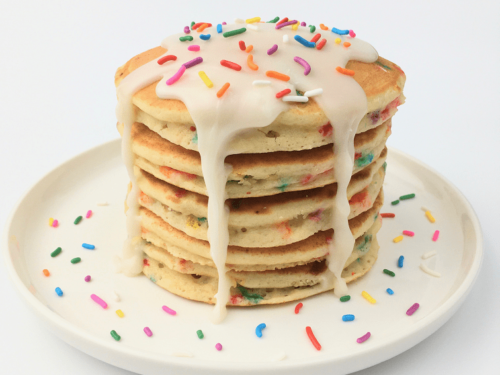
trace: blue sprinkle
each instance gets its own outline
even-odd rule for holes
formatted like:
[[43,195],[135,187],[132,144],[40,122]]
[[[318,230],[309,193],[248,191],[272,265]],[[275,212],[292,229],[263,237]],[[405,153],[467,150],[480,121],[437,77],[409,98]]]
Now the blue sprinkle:
[[337,34],[340,35],[345,35],[349,34],[349,30],[341,30],[334,27],[331,30],[332,32]]
[[95,249],[95,246],[90,244],[83,243],[82,246],[82,247],[86,249],[93,250]]
[[404,260],[404,256],[400,256],[398,260],[398,267],[401,268],[403,267]]
[[342,316],[342,320],[345,322],[349,321],[353,321],[355,318],[355,316],[351,314],[347,314]]
[[222,33],[222,26],[223,25],[219,24],[217,26],[217,31],[218,33]]
[[294,39],[303,45],[310,48],[315,48],[316,44],[316,43],[308,41],[299,35],[295,35]]
[[55,291],[57,294],[57,295],[61,297],[63,295],[63,291],[58,287],[57,288],[56,286]]
[[211,36],[211,34],[201,34],[200,37],[200,39],[205,40],[209,40]]
[[394,293],[394,291],[392,289],[388,288],[386,289],[388,290],[386,290],[389,295],[393,295]]
[[262,330],[266,328],[266,324],[264,323],[259,324],[256,328],[255,331],[255,332],[258,338],[262,337]]

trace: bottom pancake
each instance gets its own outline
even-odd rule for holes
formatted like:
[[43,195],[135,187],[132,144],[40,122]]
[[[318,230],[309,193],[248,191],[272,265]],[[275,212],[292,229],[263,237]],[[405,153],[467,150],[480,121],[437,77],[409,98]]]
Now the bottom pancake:
[[[187,299],[213,304],[216,302],[217,285],[218,279],[214,277],[188,274],[175,271],[145,254],[143,272],[148,278],[159,286],[177,295]],[[232,287],[230,292],[231,296],[228,305],[235,306],[252,306],[260,304],[278,304],[301,299],[333,289],[329,284],[327,285],[317,279],[316,284],[296,287],[274,288],[246,288],[238,284]],[[377,258],[379,247],[375,234],[371,239],[370,249],[361,257],[347,266],[342,272],[342,276],[347,283],[352,282],[365,274],[370,270]],[[312,277],[317,270],[311,269]],[[321,273],[326,275],[326,266]]]

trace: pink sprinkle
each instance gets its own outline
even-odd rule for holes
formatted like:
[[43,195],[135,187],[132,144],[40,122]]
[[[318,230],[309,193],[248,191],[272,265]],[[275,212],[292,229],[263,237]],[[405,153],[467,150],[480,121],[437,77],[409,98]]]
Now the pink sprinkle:
[[355,38],[356,36],[356,35],[353,30],[349,30],[349,33],[350,37]]
[[413,305],[407,310],[406,315],[411,316],[414,314],[419,307],[419,305],[420,304],[416,303]]
[[85,282],[89,282],[91,280],[91,276],[89,275],[88,275],[84,278]]
[[54,227],[54,228],[58,226],[58,220],[54,219],[53,224],[52,222],[52,227]]
[[432,240],[433,241],[437,241],[439,237],[440,231],[438,230],[436,230],[433,235]]
[[106,302],[101,299],[101,298],[94,294],[92,294],[91,297],[92,300],[98,304],[104,309],[106,309],[108,305],[107,304]]
[[302,26],[306,26],[306,23],[305,22],[301,22],[300,26],[301,25]]
[[152,332],[149,327],[145,327],[144,330],[145,334],[149,337],[153,336],[152,335]]
[[184,32],[185,34],[189,34],[190,33],[190,29],[189,26],[185,26],[184,28]]
[[227,25],[226,22],[222,22],[222,25]]
[[92,211],[90,210],[86,213],[86,217],[87,219],[91,217],[92,215]]
[[186,68],[183,64],[176,73],[170,78],[166,81],[167,86],[168,85],[171,85],[178,81],[180,78],[184,73],[186,69]]
[[215,348],[219,351],[223,350],[222,349],[222,345],[219,343],[218,342],[215,346]]
[[371,333],[369,332],[366,333],[366,334],[361,337],[357,339],[357,343],[362,343],[369,339],[371,337]]
[[403,232],[403,236],[404,235],[412,237],[414,236],[414,232],[406,230],[404,230]]
[[162,306],[162,309],[167,313],[171,315],[176,315],[176,311],[173,310],[166,306]]
[[191,51],[198,51],[200,50],[200,46],[198,45],[190,45],[189,47],[188,45],[188,50]]
[[278,45],[276,44],[274,44],[271,48],[267,50],[267,54],[270,55],[271,55],[277,51],[278,49]]

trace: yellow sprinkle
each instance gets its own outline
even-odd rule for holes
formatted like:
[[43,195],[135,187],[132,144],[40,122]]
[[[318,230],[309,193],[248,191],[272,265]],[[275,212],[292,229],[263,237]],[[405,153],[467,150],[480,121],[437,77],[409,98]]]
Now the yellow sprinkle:
[[248,24],[260,22],[261,18],[262,17],[255,17],[253,18],[247,19],[246,22]]
[[427,210],[425,213],[426,216],[431,223],[434,223],[435,222],[435,218],[433,216],[430,211]]
[[297,24],[292,25],[292,30],[296,31],[297,30],[299,25],[300,25],[300,22],[295,23]]
[[116,314],[121,318],[125,317],[124,316],[124,313],[119,309],[120,310],[116,310]]
[[370,295],[365,291],[362,291],[361,295],[369,302],[373,304],[377,303],[376,302],[376,300]]
[[404,236],[403,238],[403,235],[401,235],[393,239],[393,242],[396,243],[397,243],[403,240]]
[[336,38],[335,41],[336,44],[340,44],[341,43],[341,39],[340,38]]
[[50,218],[49,221],[49,226],[51,226],[52,227],[54,219],[52,218]]
[[204,71],[199,71],[198,73],[200,77],[209,89],[213,87],[213,83],[212,82],[208,77]]

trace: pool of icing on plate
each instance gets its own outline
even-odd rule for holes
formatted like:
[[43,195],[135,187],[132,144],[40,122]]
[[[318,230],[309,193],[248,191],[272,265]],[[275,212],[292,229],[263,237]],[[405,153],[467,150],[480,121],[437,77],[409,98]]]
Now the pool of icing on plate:
[[[289,26],[278,29],[271,23],[257,23],[249,27],[244,24],[223,25],[223,32],[246,28],[244,33],[229,37],[217,32],[215,26],[204,29],[203,34],[211,34],[210,40],[201,40],[198,33],[192,30],[193,41],[181,42],[182,33],[169,36],[160,45],[168,50],[165,55],[175,55],[177,59],[160,65],[154,60],[136,69],[123,79],[117,89],[117,118],[124,126],[122,149],[124,159],[132,185],[128,198],[127,224],[128,236],[125,243],[120,266],[123,273],[134,276],[142,271],[142,242],[140,238],[140,224],[137,183],[133,171],[134,158],[131,149],[131,128],[135,120],[135,112],[132,97],[139,90],[157,81],[156,92],[160,99],[179,99],[185,104],[196,126],[203,174],[208,194],[208,236],[211,254],[218,271],[218,290],[212,321],[217,324],[224,319],[230,294],[230,287],[225,268],[229,238],[228,229],[229,210],[225,207],[226,194],[225,187],[231,166],[224,163],[226,157],[232,154],[229,141],[248,129],[265,127],[273,122],[279,114],[301,104],[276,98],[276,93],[288,88],[294,97],[297,89],[304,92],[321,88],[323,92],[314,98],[334,128],[333,137],[335,158],[334,173],[339,187],[335,198],[332,224],[335,231],[327,260],[330,272],[323,282],[325,289],[335,284],[335,295],[346,295],[347,288],[341,274],[345,262],[351,252],[354,242],[348,223],[349,206],[346,192],[354,162],[354,138],[358,124],[367,111],[367,100],[363,90],[353,78],[336,71],[336,67],[344,68],[349,60],[372,62],[379,58],[376,50],[369,44],[357,38],[338,35],[330,31],[318,30],[328,42],[323,49],[309,48],[293,39],[297,34],[308,41],[314,34],[306,27],[300,27],[295,31]],[[202,56],[203,62],[187,69],[178,81],[168,86],[166,82],[183,64]],[[251,53],[258,70],[251,69],[247,64],[249,54],[239,48],[239,40],[253,46]],[[290,77],[288,82],[266,76],[266,71],[275,71]],[[311,72],[306,76],[303,66],[294,61],[294,57],[300,57],[310,64]],[[239,71],[222,66],[221,60],[231,61],[242,66]],[[199,76],[199,71],[204,71],[213,84],[212,88],[207,87]],[[231,84],[227,92],[220,98],[215,94],[227,82]],[[266,53],[275,43],[279,48],[271,56]],[[189,45],[200,45],[200,51],[188,51]],[[346,40],[350,43],[349,48],[342,45]],[[268,81],[263,83],[254,85],[254,81]],[[338,44],[334,41],[338,38],[342,41]]]

